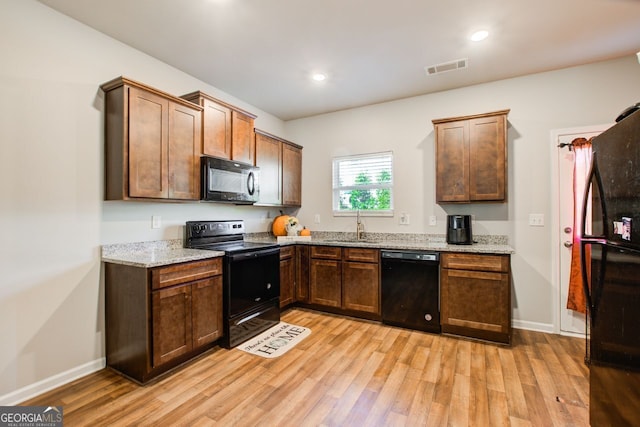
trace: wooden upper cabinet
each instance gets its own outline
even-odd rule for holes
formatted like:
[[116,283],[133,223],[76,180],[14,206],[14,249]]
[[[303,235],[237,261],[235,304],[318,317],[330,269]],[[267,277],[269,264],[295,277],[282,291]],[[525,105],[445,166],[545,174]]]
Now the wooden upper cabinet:
[[279,140],[263,133],[256,131],[255,140],[255,160],[256,166],[260,167],[260,193],[259,204],[282,205],[282,142]]
[[301,147],[288,144],[283,144],[282,151],[282,183],[283,205],[288,206],[302,206],[302,187],[301,183],[302,165],[302,151]]
[[232,113],[232,134],[231,159],[253,165],[255,161],[254,130],[254,122],[255,116],[242,112],[234,110]]
[[302,147],[263,131],[255,129],[255,163],[260,169],[260,199],[258,204],[282,206],[301,206],[301,179],[302,157]]
[[182,98],[199,105],[203,107],[202,116],[202,137],[201,154],[221,158],[230,159],[231,155],[232,131],[232,119],[231,108],[227,105],[201,92],[197,91],[182,96]]
[[[128,167],[121,166],[128,175],[129,190],[127,196],[131,197],[152,198],[168,198],[168,119],[169,101],[165,98],[135,87],[128,88],[129,110]],[[107,149],[119,150],[127,147],[119,141],[107,141],[113,143]],[[107,175],[113,170],[109,169]],[[111,131],[107,127],[107,132]]]
[[436,199],[437,203],[501,202],[506,201],[507,183],[507,116],[509,109],[484,114],[434,120],[436,149]]
[[203,108],[203,135],[202,154],[229,159],[231,155],[231,109],[205,98],[200,101]]
[[168,162],[169,180],[169,199],[198,200],[200,195],[200,165],[201,115],[200,111],[174,103],[169,103],[169,110]]
[[469,166],[468,143],[469,123],[466,121],[456,121],[440,125],[436,125],[436,197],[438,202],[464,202],[469,201]]
[[198,200],[200,191],[199,168],[199,149],[201,137],[201,107],[137,82],[121,77],[101,85],[105,93],[105,159],[106,189],[105,196],[106,200],[157,199]]
[[180,97],[203,107],[202,116],[202,139],[201,154],[221,158],[235,160],[245,163],[254,164],[255,151],[253,134],[255,115],[228,104],[202,92],[196,91]]

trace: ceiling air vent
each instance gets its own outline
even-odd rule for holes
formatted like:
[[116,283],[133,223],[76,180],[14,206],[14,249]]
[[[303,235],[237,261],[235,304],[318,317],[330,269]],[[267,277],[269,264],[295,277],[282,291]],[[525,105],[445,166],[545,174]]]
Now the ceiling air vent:
[[466,58],[456,60],[447,62],[425,67],[425,72],[426,70],[427,75],[432,75],[450,71],[467,68],[467,63],[468,59]]

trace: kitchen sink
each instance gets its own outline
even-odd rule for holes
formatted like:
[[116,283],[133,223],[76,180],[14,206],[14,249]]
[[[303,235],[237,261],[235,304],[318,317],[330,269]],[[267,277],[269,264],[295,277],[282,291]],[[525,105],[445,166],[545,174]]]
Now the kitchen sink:
[[373,244],[374,243],[379,243],[383,241],[379,239],[358,239],[360,240],[352,239],[325,239],[322,241],[329,243],[369,243]]

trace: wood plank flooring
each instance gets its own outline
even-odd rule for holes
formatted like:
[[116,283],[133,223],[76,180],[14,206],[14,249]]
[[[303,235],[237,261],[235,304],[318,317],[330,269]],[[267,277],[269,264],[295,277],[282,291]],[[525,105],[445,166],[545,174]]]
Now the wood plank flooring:
[[384,326],[377,323],[293,308],[282,315],[283,321],[310,328],[312,334],[282,357],[266,359],[237,350],[217,349],[167,377],[142,388],[107,369],[90,375],[23,403],[27,405],[63,405],[65,426],[214,426],[588,426],[588,368],[584,363],[584,340],[521,330],[514,330],[513,346],[507,347]]

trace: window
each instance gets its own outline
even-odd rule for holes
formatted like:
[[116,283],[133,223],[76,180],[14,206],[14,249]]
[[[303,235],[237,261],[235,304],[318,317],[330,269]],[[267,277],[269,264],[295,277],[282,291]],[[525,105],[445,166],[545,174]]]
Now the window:
[[384,152],[333,158],[333,209],[334,215],[351,214],[358,210],[370,215],[393,216],[393,152]]

